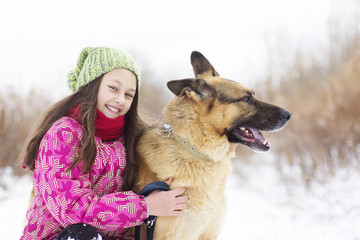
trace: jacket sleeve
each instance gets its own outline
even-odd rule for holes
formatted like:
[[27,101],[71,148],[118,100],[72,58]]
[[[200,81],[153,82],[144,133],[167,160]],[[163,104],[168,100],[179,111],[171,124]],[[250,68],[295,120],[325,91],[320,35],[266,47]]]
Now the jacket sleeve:
[[68,170],[76,153],[77,148],[81,134],[69,125],[64,124],[51,127],[45,135],[40,146],[34,177],[37,177],[39,191],[42,196],[51,215],[64,227],[76,223],[84,223],[92,225],[101,231],[113,231],[138,225],[147,217],[147,205],[145,199],[131,191],[123,192],[115,192],[111,194],[106,194],[100,197],[95,194],[91,187],[91,183],[89,178],[89,174],[83,175],[81,164],[78,164],[70,170]]

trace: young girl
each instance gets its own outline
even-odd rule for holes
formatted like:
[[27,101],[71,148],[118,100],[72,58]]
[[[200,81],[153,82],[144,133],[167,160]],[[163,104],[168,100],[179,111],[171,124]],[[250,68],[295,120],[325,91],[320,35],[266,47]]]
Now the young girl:
[[35,196],[27,213],[28,222],[20,239],[81,239],[134,239],[130,227],[138,225],[150,215],[161,216],[176,216],[181,214],[187,200],[187,196],[180,196],[186,189],[180,188],[165,192],[153,192],[147,197],[140,196],[131,191],[136,173],[135,145],[145,126],[138,116],[137,109],[139,94],[140,76],[137,66],[131,57],[118,49],[110,48],[85,48],[81,53],[75,69],[69,74],[68,84],[73,94],[55,104],[47,113],[26,147],[23,166],[33,171],[33,181]]

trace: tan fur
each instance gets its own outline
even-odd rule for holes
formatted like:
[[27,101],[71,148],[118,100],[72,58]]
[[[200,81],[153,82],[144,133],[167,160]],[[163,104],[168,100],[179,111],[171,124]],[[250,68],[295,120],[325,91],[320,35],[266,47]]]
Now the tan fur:
[[[249,94],[254,94],[251,90],[238,83],[220,77],[211,65],[203,56],[198,54],[192,60],[195,75],[197,79],[193,79],[194,81],[206,83],[207,87],[186,87],[173,98],[164,109],[164,119],[155,127],[144,134],[139,141],[137,149],[139,164],[139,171],[136,180],[136,190],[138,191],[151,182],[173,178],[170,188],[185,187],[188,198],[187,207],[179,217],[159,217],[156,223],[154,239],[184,240],[201,239],[212,240],[218,237],[226,211],[226,203],[224,191],[226,179],[231,170],[230,158],[234,156],[235,143],[229,141],[226,133],[239,120],[255,114],[257,110],[256,107],[243,102],[225,103],[220,99],[224,96],[230,99],[240,99]],[[178,144],[169,132],[165,129],[164,124],[170,125],[173,131],[183,138],[188,140],[203,153],[211,157],[210,161],[200,159],[195,157]]]

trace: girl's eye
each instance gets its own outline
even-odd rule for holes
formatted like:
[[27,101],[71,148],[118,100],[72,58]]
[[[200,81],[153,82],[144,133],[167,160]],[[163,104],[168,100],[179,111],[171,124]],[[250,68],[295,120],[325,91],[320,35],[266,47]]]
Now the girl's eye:
[[108,86],[111,90],[116,91],[118,89],[116,87],[112,86]]
[[132,98],[133,98],[133,95],[131,94],[126,94],[127,97]]

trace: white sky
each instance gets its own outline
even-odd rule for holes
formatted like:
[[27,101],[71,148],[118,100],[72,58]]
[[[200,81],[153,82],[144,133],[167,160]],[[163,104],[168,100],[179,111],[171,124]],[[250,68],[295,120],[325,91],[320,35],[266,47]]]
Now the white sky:
[[28,89],[35,87],[48,91],[52,96],[61,97],[69,93],[65,83],[67,72],[74,66],[82,48],[86,46],[111,46],[120,48],[132,54],[143,70],[150,70],[158,76],[158,81],[165,86],[165,81],[193,76],[189,58],[191,51],[198,50],[206,56],[222,76],[247,84],[251,81],[262,79],[267,69],[269,49],[280,49],[285,52],[300,48],[310,51],[326,44],[329,19],[334,16],[339,22],[354,21],[354,14],[360,6],[356,0],[223,0],[184,0],[180,1],[160,0],[130,0],[126,1],[118,0],[3,0],[0,4],[0,60],[1,86],[6,85]]

